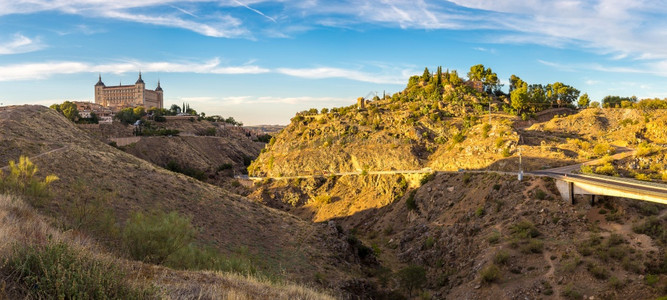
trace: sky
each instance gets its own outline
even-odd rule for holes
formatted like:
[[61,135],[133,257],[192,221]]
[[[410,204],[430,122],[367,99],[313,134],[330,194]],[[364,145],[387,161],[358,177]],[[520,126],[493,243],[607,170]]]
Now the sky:
[[481,64],[492,69],[505,84],[513,73],[528,82],[545,84],[559,81],[577,88],[597,102],[607,95],[667,98],[667,0],[609,0],[605,1],[495,0],[344,0],[334,1],[190,0],[182,1],[160,0],[40,0],[16,1],[0,0],[0,101],[2,105],[59,103],[66,100],[93,101],[95,84],[100,74],[106,86],[135,83],[140,71],[148,89],[154,89],[159,79],[164,90],[165,105],[189,103],[191,108],[209,115],[231,116],[247,125],[270,124],[287,124],[296,112],[311,108],[338,107],[354,104],[357,97],[402,91],[411,75],[420,75],[425,67],[457,70],[464,78],[472,65]]

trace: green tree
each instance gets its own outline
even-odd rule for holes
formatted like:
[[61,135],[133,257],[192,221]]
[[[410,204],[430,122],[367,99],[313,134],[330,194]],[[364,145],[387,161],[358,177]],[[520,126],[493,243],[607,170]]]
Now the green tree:
[[133,108],[126,108],[119,111],[119,112],[115,114],[115,118],[122,122],[128,124],[132,124],[134,123],[139,119],[135,116]]
[[436,86],[440,87],[442,84],[442,67],[440,66],[437,67],[436,78]]
[[581,108],[586,108],[588,107],[590,103],[590,99],[587,93],[584,93],[584,94],[580,96],[578,101],[577,103],[580,109]]
[[496,73],[493,72],[491,68],[485,68],[483,64],[479,64],[471,67],[469,73],[468,71],[468,76],[469,80],[476,81],[481,81],[483,84],[483,88],[487,93],[491,93],[499,87],[499,81]]
[[431,74],[428,68],[426,66],[425,68],[422,77],[421,76],[421,81],[427,83],[431,80]]
[[410,298],[412,296],[412,292],[417,289],[421,289],[425,284],[427,280],[425,270],[422,266],[412,265],[407,267],[400,270],[397,275],[399,280],[400,286],[408,293]]
[[540,84],[532,84],[528,86],[528,100],[527,106],[534,112],[540,111],[548,106],[545,88]]
[[72,102],[68,101],[65,101],[61,104],[54,104],[49,107],[53,109],[54,109],[62,114],[71,121],[76,122],[80,117],[76,104]]
[[169,110],[169,115],[176,115],[181,112],[181,110],[179,106],[175,104],[172,104]]
[[511,75],[510,79],[509,80],[510,84],[509,85],[509,91],[510,93],[515,89],[522,86],[524,82],[524,81],[519,78],[519,77],[515,75]]
[[60,107],[64,116],[67,118],[72,121],[77,121],[80,116],[77,108],[76,104],[73,103],[68,101],[65,101]]
[[138,106],[133,109],[133,113],[137,119],[140,118],[146,114],[145,109],[143,106]]
[[527,85],[524,81],[522,86],[516,88],[510,93],[511,105],[517,112],[519,115],[525,111],[529,107],[530,103],[528,94]]

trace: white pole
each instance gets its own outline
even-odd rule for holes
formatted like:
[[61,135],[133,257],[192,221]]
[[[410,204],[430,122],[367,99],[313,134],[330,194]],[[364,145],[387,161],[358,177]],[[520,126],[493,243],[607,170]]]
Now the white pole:
[[522,181],[523,177],[522,162],[521,152],[521,148],[519,147],[518,146],[519,154],[519,167],[518,180],[521,181]]

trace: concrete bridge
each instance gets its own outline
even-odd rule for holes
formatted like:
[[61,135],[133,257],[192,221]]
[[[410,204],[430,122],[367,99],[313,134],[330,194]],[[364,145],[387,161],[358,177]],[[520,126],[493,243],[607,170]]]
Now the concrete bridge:
[[667,185],[624,178],[596,175],[590,175],[548,172],[533,172],[534,175],[547,176],[556,179],[556,185],[563,199],[570,203],[574,203],[574,195],[589,195],[592,202],[594,202],[596,196],[606,196],[619,197],[654,202],[667,205]]

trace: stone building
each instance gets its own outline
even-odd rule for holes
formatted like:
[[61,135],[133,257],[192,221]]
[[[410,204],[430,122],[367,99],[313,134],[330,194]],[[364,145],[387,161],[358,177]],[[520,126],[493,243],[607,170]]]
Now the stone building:
[[144,106],[147,110],[152,107],[163,108],[163,90],[158,79],[157,88],[154,90],[149,90],[145,88],[145,84],[141,77],[141,73],[140,71],[138,80],[132,85],[107,86],[101,81],[101,74],[97,83],[95,86],[95,104],[110,108],[115,111],[128,107]]

